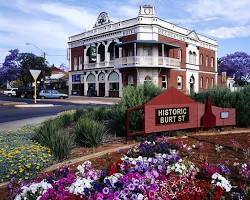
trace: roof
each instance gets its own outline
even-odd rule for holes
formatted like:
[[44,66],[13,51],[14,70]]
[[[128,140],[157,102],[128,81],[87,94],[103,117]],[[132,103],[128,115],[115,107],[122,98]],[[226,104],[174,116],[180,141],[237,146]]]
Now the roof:
[[174,44],[162,42],[154,40],[135,40],[133,41],[126,42],[115,44],[115,46],[121,46],[135,43],[140,44],[163,44],[167,46],[169,48],[179,48],[181,47]]
[[171,87],[161,94],[155,97],[145,104],[146,106],[149,105],[159,105],[176,104],[185,104],[196,103],[193,99],[185,95],[184,93],[173,87]]

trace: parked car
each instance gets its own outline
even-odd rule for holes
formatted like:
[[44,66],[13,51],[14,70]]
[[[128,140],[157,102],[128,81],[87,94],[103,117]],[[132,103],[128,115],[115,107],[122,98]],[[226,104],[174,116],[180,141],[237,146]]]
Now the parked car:
[[58,98],[63,99],[68,98],[68,95],[66,94],[61,93],[56,90],[41,90],[39,94],[39,97],[43,99],[46,98]]
[[[16,90],[16,97],[25,98],[33,98],[34,94],[34,88],[29,88],[21,87],[23,88],[18,88],[18,90]],[[39,93],[39,89],[37,89],[37,97]]]
[[16,96],[16,90],[17,92],[18,88],[12,88],[10,89],[5,90],[4,89],[3,94],[10,96]]

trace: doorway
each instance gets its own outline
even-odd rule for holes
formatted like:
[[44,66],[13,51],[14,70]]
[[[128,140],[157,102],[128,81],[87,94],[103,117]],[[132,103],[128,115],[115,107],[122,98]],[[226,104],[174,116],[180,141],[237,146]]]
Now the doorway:
[[99,95],[100,97],[104,97],[105,95],[105,83],[99,83]]

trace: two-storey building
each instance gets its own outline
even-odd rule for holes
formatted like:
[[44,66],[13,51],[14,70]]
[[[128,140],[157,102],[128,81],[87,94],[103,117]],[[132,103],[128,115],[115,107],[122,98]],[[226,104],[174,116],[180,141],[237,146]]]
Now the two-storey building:
[[71,94],[84,95],[92,95],[112,97],[122,97],[122,88],[128,85],[136,86],[142,84],[146,81],[150,81],[163,88],[167,88],[173,86],[186,93],[197,92],[213,87],[217,85],[217,42],[203,35],[160,19],[156,16],[154,6],[146,5],[140,7],[139,14],[137,17],[119,22],[113,22],[109,19],[108,14],[104,12],[100,14],[92,30],[75,35],[69,37],[68,46],[68,57],[70,66],[69,79],[69,91]]

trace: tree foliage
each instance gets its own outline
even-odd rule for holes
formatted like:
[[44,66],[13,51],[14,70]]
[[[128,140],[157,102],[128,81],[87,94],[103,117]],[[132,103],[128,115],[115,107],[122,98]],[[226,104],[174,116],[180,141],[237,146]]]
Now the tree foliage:
[[240,85],[245,84],[250,81],[250,55],[244,52],[236,52],[232,54],[230,54],[228,55],[219,59],[219,72],[227,72],[227,75],[234,77],[235,81],[240,84]]
[[45,58],[41,57],[39,57],[31,53],[21,53],[19,56],[19,60],[21,71],[20,76],[21,74],[20,78],[25,86],[29,85],[28,84],[33,82],[33,79],[29,71],[31,69],[37,70],[41,70],[41,72],[37,80],[40,80],[45,78],[45,76],[49,76],[51,73],[51,71]]
[[11,54],[7,55],[1,68],[0,69],[0,80],[4,82],[8,81],[12,81],[17,79],[17,78],[20,74],[20,69],[21,71],[18,61],[19,51],[18,49],[14,49],[9,51],[10,53]]

